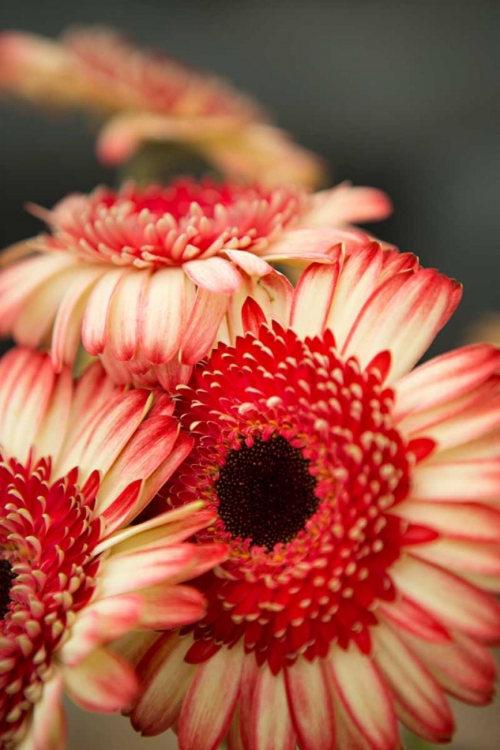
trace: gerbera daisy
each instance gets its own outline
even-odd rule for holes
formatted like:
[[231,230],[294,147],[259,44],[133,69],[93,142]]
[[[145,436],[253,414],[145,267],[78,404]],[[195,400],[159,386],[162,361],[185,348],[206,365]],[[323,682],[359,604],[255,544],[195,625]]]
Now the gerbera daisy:
[[196,438],[195,448],[160,494],[176,505],[201,497],[218,518],[197,539],[229,544],[229,560],[197,580],[209,600],[207,615],[195,625],[156,635],[146,646],[136,637],[140,694],[131,714],[133,725],[147,736],[176,727],[181,750],[214,750],[225,736],[230,750],[334,750],[395,750],[401,746],[397,720],[431,742],[448,741],[454,729],[453,717],[445,693],[478,705],[491,700],[496,666],[486,646],[500,638],[500,606],[488,592],[500,590],[500,441],[500,350],[488,345],[467,346],[410,371],[456,308],[461,287],[436,271],[421,268],[415,258],[370,243],[347,258],[340,252],[332,266],[313,264],[304,274],[294,296],[287,328],[268,320],[252,299],[244,307],[246,331],[233,345],[220,344],[184,390],[179,409]]
[[73,382],[68,368],[56,375],[49,357],[20,348],[7,354],[0,362],[0,748],[59,748],[64,746],[64,718],[61,702],[63,689],[86,710],[108,713],[127,707],[137,688],[133,670],[107,646],[130,629],[162,628],[193,621],[206,611],[203,596],[192,587],[174,585],[213,565],[225,552],[220,543],[198,546],[183,541],[209,522],[211,514],[200,510],[201,503],[195,503],[142,524],[124,528],[140,512],[191,449],[191,439],[180,432],[169,396],[141,390],[126,390],[111,383],[97,362],[78,382]]
[[[0,273],[0,332],[27,346],[51,345],[55,367],[73,362],[81,339],[88,354],[99,357],[115,381],[151,385],[160,382],[167,390],[188,379],[193,365],[208,353],[215,340],[230,340],[239,332],[240,306],[249,295],[256,299],[269,316],[282,317],[281,301],[291,289],[285,278],[273,271],[268,262],[284,259],[329,260],[331,249],[342,237],[331,225],[343,225],[352,218],[384,217],[391,209],[389,199],[378,190],[343,186],[309,196],[291,188],[242,187],[181,179],[166,187],[154,186],[142,190],[126,184],[118,193],[101,187],[89,195],[70,195],[49,211],[38,210],[52,231],[13,248],[14,262]],[[33,257],[19,261],[19,257],[37,251]]]
[[318,157],[292,141],[285,132],[269,124],[259,106],[216,77],[198,71],[171,57],[143,52],[117,32],[98,27],[83,27],[65,33],[59,42],[20,32],[4,32],[0,37],[0,89],[42,104],[93,109],[110,119],[99,141],[98,153],[106,163],[118,163],[130,157],[145,142],[181,143],[203,156],[222,173],[236,179],[257,179],[275,183],[285,181],[313,187],[322,179],[323,167]]

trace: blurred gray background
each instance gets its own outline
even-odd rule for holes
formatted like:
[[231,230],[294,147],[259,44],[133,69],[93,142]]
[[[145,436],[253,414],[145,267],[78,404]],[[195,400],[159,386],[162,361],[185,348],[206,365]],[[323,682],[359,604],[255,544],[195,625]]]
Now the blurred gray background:
[[[385,189],[395,202],[395,216],[372,229],[380,236],[418,254],[425,265],[435,266],[465,283],[464,298],[458,312],[434,345],[432,354],[462,342],[467,327],[482,314],[500,308],[500,240],[497,223],[500,194],[500,2],[447,0],[417,2],[390,0],[181,0],[95,0],[56,2],[51,0],[2,3],[0,21],[3,29],[25,29],[53,37],[71,23],[105,23],[124,30],[143,45],[166,50],[198,66],[216,72],[261,99],[282,126],[292,132],[300,142],[328,158],[335,181],[347,179]],[[49,207],[68,192],[89,190],[100,182],[114,182],[115,174],[98,165],[94,156],[94,133],[84,115],[45,115],[28,106],[0,101],[1,247],[37,232],[41,225],[22,210],[27,200]],[[167,737],[141,741],[130,734],[124,721],[73,715],[70,730],[70,749],[169,748]],[[461,730],[453,747],[469,750],[497,750],[500,745],[500,723],[498,708],[463,709],[459,722]]]

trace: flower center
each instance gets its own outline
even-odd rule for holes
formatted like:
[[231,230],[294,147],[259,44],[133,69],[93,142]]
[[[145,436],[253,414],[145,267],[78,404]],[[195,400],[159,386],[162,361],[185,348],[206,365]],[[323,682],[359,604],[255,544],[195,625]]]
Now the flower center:
[[292,540],[303,527],[306,521],[317,510],[319,499],[313,494],[317,483],[308,470],[309,461],[303,458],[300,449],[292,447],[287,440],[279,435],[267,441],[257,438],[250,448],[244,442],[239,449],[230,452],[215,484],[219,502],[218,510],[227,531],[234,537],[250,540],[252,544],[271,550],[278,543],[286,543]]
[[126,183],[118,193],[101,187],[89,196],[74,195],[68,197],[55,206],[51,214],[50,223],[54,235],[46,238],[47,248],[68,251],[93,262],[114,262],[119,264],[158,269],[165,266],[177,266],[193,260],[207,258],[223,253],[228,248],[248,251],[259,254],[291,224],[301,213],[304,196],[294,189],[220,184],[207,180],[199,181],[185,179],[174,181],[165,187],[154,185],[142,190]]
[[10,593],[15,576],[10,563],[7,559],[1,557],[0,562],[0,620],[3,620],[8,610],[10,602]]

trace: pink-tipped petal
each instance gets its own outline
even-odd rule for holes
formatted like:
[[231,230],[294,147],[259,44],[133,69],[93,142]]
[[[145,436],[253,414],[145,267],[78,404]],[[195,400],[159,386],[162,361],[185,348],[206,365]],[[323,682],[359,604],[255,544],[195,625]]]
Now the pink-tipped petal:
[[447,627],[452,627],[468,635],[487,641],[494,641],[500,638],[500,605],[491,597],[458,577],[437,566],[409,556],[392,568],[391,574],[396,585],[403,594],[426,610]]
[[224,252],[231,261],[240,269],[250,276],[264,277],[272,272],[272,267],[264,260],[252,253],[244,250],[234,250],[226,249]]
[[373,750],[392,750],[397,744],[398,731],[391,694],[375,663],[352,647],[349,651],[334,647],[329,659],[331,673],[337,694],[347,714],[358,730],[366,739]]
[[108,313],[107,328],[107,341],[109,341],[109,353],[120,361],[129,361],[134,357],[139,345],[139,329],[142,313],[143,302],[147,294],[147,290],[150,274],[148,270],[134,270],[124,273],[119,284],[116,288],[112,297]]
[[477,503],[435,502],[421,502],[414,500],[400,504],[396,513],[414,523],[426,524],[437,531],[445,537],[480,542],[489,542],[500,543],[500,509],[488,507]]
[[395,386],[396,400],[394,411],[394,417],[398,422],[414,411],[420,412],[454,400],[476,388],[500,368],[500,349],[486,344],[473,344],[438,357],[419,367],[398,381]]
[[185,697],[179,721],[179,750],[216,750],[227,733],[234,711],[239,691],[240,679],[244,656],[240,648],[236,647],[231,649],[222,648],[210,659],[198,667],[194,678]]
[[181,638],[177,635],[168,633],[160,636],[139,663],[137,669],[140,676],[140,689],[138,697],[131,714],[132,726],[146,736],[157,735],[171,727],[178,717],[185,695],[196,669],[193,665],[185,663],[184,658],[193,641],[188,637]]
[[296,663],[285,671],[285,679],[289,705],[293,723],[300,747],[304,750],[315,750],[320,747],[324,750],[335,750],[337,746],[336,741],[335,715],[331,681],[329,676],[321,663],[317,661],[312,663],[300,657]]
[[63,750],[66,746],[67,724],[63,704],[63,678],[60,672],[57,672],[44,684],[41,699],[35,704],[27,736],[16,746],[17,750]]
[[341,260],[339,259],[328,265],[313,263],[303,274],[300,279],[294,296],[290,319],[290,324],[299,336],[317,335],[323,333],[328,317],[336,285],[339,277]]
[[189,261],[183,264],[182,268],[190,280],[199,287],[209,292],[217,294],[232,294],[237,291],[241,285],[242,281],[241,275],[232,263],[222,257],[214,256],[208,258]]
[[282,237],[271,244],[268,250],[264,251],[261,256],[267,261],[307,260],[321,262],[329,262],[336,257],[337,252],[343,241],[343,236],[338,230],[317,228],[319,229],[296,229],[286,232]]
[[184,332],[184,341],[181,351],[181,362],[188,365],[195,364],[207,354],[213,343],[219,326],[228,308],[230,297],[226,294],[216,294],[200,287],[197,291],[195,303]]
[[115,292],[126,272],[122,267],[106,271],[102,278],[96,283],[88,300],[85,311],[82,324],[82,342],[87,352],[93,356],[97,356],[103,353],[106,345],[110,306]]
[[379,625],[373,632],[375,658],[393,692],[398,716],[410,729],[431,742],[444,742],[450,740],[454,727],[453,716],[441,689],[430,673],[408,647],[385,625]]
[[283,672],[273,675],[268,665],[263,665],[259,671],[254,690],[253,699],[252,742],[251,746],[253,750],[293,750],[296,743],[296,737],[289,710]]
[[405,272],[390,278],[380,286],[366,303],[352,329],[346,341],[343,352],[346,356],[357,356],[362,364],[367,364],[379,351],[390,350],[393,359],[389,382],[393,382],[410,370],[426,350],[438,332],[448,320],[459,302],[462,289],[454,282],[431,269],[421,270],[415,273]]
[[186,302],[185,277],[182,269],[178,268],[159,269],[151,276],[143,304],[139,332],[142,352],[145,358],[150,362],[157,365],[167,362],[176,354],[182,341],[185,323],[186,312],[185,307]]
[[317,193],[312,200],[310,208],[303,220],[309,226],[337,226],[347,224],[377,221],[388,217],[393,212],[393,206],[388,196],[382,191],[375,188],[352,186],[349,182],[344,182],[331,189]]
[[151,629],[160,630],[176,628],[196,621],[203,617],[206,611],[206,601],[204,596],[196,589],[188,586],[180,585],[168,587],[162,584],[141,592],[142,605],[140,615],[140,621],[141,627]]
[[92,712],[108,714],[113,713],[126,709],[131,703],[137,692],[137,681],[133,671],[129,665],[117,655],[105,649],[95,651],[87,659],[76,666],[70,668],[62,667],[65,688],[71,697],[80,707]]

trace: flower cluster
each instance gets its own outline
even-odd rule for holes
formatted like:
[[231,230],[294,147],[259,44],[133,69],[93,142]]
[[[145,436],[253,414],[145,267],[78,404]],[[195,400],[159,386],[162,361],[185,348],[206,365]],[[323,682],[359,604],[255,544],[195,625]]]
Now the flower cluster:
[[[13,337],[16,346],[0,360],[0,749],[60,750],[66,745],[62,692],[88,711],[128,714],[135,729],[148,737],[175,728],[181,750],[216,750],[224,740],[232,750],[399,750],[401,724],[432,743],[450,740],[455,726],[448,695],[479,706],[492,700],[496,670],[489,648],[500,640],[500,480],[500,348],[477,343],[417,364],[460,302],[461,285],[352,225],[386,217],[392,206],[379,190],[341,185],[315,194],[286,181],[274,185],[281,145],[268,143],[276,158],[261,181],[241,184],[234,177],[262,175],[263,161],[248,150],[237,168],[220,158],[227,180],[182,178],[141,187],[132,182],[65,197],[52,210],[31,207],[47,230],[5,251],[0,270],[0,334]],[[142,55],[116,36],[96,31],[73,33],[57,44],[10,32],[0,39],[0,83],[31,99],[92,106],[119,114],[107,126],[100,146],[113,151],[121,127],[126,139],[199,137],[199,127],[216,151],[215,128],[237,129],[244,140],[261,127],[259,110],[221,84],[171,60]],[[282,271],[295,264],[294,285]]]

